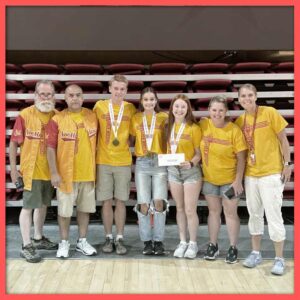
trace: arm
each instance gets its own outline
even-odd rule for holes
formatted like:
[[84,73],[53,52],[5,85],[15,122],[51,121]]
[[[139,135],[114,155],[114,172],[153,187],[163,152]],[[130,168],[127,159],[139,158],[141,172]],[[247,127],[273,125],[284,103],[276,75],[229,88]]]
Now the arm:
[[57,169],[56,156],[56,150],[55,148],[47,147],[47,155],[48,163],[51,175],[51,182],[54,187],[59,187],[61,180],[61,178],[59,174]]
[[[282,131],[277,134],[277,136],[281,145],[282,153],[284,161],[285,162],[289,162],[291,161],[290,154],[289,144],[284,128]],[[284,166],[284,167],[281,174],[283,183],[285,183],[290,180],[292,170],[292,166],[290,165],[286,166]]]
[[200,149],[199,148],[195,148],[195,153],[193,157],[190,161],[186,161],[180,164],[180,168],[181,167],[184,169],[189,169],[198,164],[201,159]]
[[236,196],[241,194],[243,191],[242,181],[244,176],[244,173],[246,161],[246,155],[247,151],[245,150],[243,151],[241,151],[236,154],[237,158],[237,159],[236,178],[232,184],[233,189],[234,187],[235,194]]
[[9,148],[9,157],[10,161],[11,173],[10,172],[12,182],[14,183],[18,180],[16,179],[21,176],[19,172],[18,173],[16,163],[17,151],[18,143],[13,141],[10,141]]

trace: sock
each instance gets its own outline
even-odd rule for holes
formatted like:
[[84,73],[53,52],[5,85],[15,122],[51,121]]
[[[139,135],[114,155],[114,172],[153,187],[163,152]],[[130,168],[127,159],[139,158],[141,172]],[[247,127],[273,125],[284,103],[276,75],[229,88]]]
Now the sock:
[[119,233],[116,237],[116,241],[120,240],[118,239],[123,239],[123,235],[119,235]]
[[255,254],[260,254],[260,251],[253,250],[252,252]]
[[106,238],[113,239],[113,235],[112,234],[108,234],[107,233]]
[[180,244],[182,244],[186,245],[188,243],[186,241],[182,241],[181,239]]
[[197,242],[195,241],[190,241],[189,244],[193,245],[197,245]]
[[80,242],[84,240],[86,240],[85,236],[84,238],[79,238],[78,241]]

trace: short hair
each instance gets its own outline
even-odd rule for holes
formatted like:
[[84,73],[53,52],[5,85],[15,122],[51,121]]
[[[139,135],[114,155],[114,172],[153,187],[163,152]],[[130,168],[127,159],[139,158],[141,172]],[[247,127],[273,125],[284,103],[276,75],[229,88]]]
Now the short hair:
[[72,85],[68,85],[65,90],[65,94],[66,94],[69,88],[74,87],[78,88],[82,91],[80,92],[83,93],[83,91],[81,87],[79,85],[75,84],[70,84]]
[[151,87],[147,87],[145,88],[141,91],[139,105],[139,109],[142,113],[144,110],[144,106],[143,108],[142,101],[143,97],[146,93],[150,93],[154,94],[155,99],[156,97],[157,102],[154,108],[154,110],[157,114],[160,110],[159,101],[156,91]]
[[226,96],[224,95],[219,95],[212,97],[209,103],[208,108],[210,108],[211,107],[213,103],[222,103],[226,109],[227,111],[228,109],[228,101]]
[[109,82],[109,86],[111,86],[114,81],[121,82],[125,83],[127,87],[128,85],[128,80],[124,75],[120,74],[117,74],[115,75],[111,78]]
[[171,132],[173,125],[175,121],[175,118],[173,114],[173,107],[175,102],[179,99],[183,100],[187,105],[187,113],[185,117],[186,123],[190,125],[197,123],[195,118],[192,112],[192,109],[190,101],[188,97],[184,94],[177,94],[172,101],[170,105],[169,113],[168,126],[168,141],[170,138]]
[[238,92],[238,96],[240,96],[240,93],[241,89],[248,89],[253,91],[256,96],[257,94],[257,90],[256,88],[253,84],[247,83],[245,84],[244,84],[239,88]]
[[39,80],[41,81],[37,81],[35,87],[35,92],[37,92],[38,88],[41,84],[43,84],[51,86],[51,89],[52,87],[54,94],[55,92],[55,87],[52,81],[50,80]]

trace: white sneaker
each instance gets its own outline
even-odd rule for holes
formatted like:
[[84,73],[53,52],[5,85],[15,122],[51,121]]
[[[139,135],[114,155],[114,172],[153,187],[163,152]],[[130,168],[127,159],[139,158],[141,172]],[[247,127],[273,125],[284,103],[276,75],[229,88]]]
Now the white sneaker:
[[82,238],[77,241],[76,250],[77,251],[83,253],[85,255],[89,256],[96,255],[97,253],[96,249],[87,242],[86,238]]
[[177,246],[177,247],[174,252],[173,256],[178,258],[182,258],[183,257],[186,250],[187,250],[188,244],[184,242],[180,242]]
[[185,251],[184,256],[185,258],[194,259],[197,255],[198,251],[198,247],[196,243],[189,243],[188,246],[187,250]]
[[68,240],[62,240],[60,244],[59,242],[59,245],[56,256],[58,258],[68,258],[69,256],[69,254],[70,244]]

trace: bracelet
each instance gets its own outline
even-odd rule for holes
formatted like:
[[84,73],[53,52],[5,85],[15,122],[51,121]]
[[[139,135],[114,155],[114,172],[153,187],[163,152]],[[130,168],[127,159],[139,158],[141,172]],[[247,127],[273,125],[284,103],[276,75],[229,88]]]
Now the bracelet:
[[190,162],[191,168],[194,167],[194,164],[191,160]]

